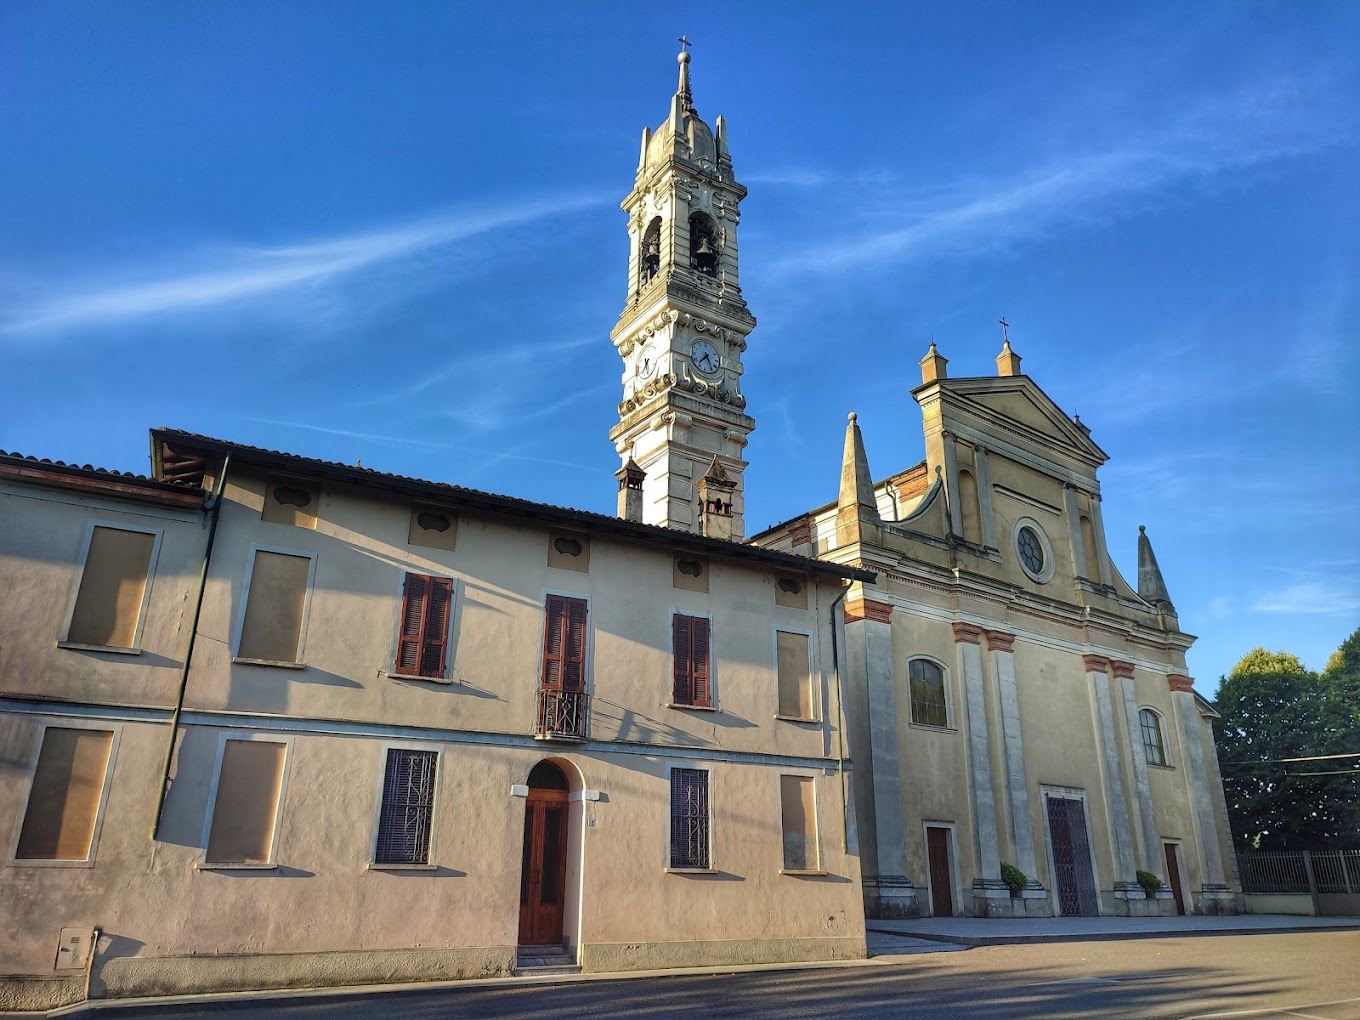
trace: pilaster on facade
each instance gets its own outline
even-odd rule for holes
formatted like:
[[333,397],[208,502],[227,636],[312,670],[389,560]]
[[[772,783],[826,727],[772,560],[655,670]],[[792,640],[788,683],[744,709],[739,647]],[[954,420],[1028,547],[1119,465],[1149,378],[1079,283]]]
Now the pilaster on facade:
[[989,550],[996,550],[998,547],[992,501],[992,489],[989,473],[987,451],[979,445],[975,450],[974,463],[979,503],[983,544]]
[[861,588],[845,602],[844,615],[848,671],[863,677],[868,710],[868,745],[873,804],[884,806],[875,811],[874,846],[877,873],[864,876],[865,909],[869,916],[880,918],[919,917],[917,890],[908,875],[906,855],[906,835],[903,822],[902,765],[899,753],[895,676],[892,661],[891,604],[873,598]]
[[1151,789],[1145,748],[1141,738],[1141,728],[1134,681],[1135,664],[1124,660],[1108,660],[1109,675],[1115,683],[1123,709],[1132,773],[1133,796],[1136,807],[1133,820],[1138,833],[1143,865],[1143,869],[1155,875],[1165,884],[1167,877],[1151,794]]
[[993,916],[998,913],[1001,899],[1010,899],[1009,889],[1000,877],[999,837],[995,797],[993,788],[989,725],[987,719],[981,648],[984,632],[983,628],[957,620],[952,626],[965,694],[969,756],[969,779],[975,837],[973,894],[975,913],[981,916]]
[[1077,577],[1090,579],[1090,566],[1087,562],[1084,540],[1080,528],[1080,513],[1078,505],[1076,486],[1067,483],[1064,487],[1064,507],[1068,528],[1068,536],[1074,567],[1074,571]]
[[1109,558],[1107,550],[1105,532],[1101,510],[1101,498],[1098,492],[1091,492],[1090,497],[1090,511],[1096,549],[1098,579],[1101,585],[1108,589],[1113,589],[1113,580]]
[[1027,889],[1042,891],[1043,887],[1037,878],[1037,866],[1029,801],[1027,771],[1022,738],[1018,692],[1015,674],[1013,652],[1015,635],[1007,632],[989,630],[984,633],[987,646],[992,655],[999,699],[1008,803],[1016,865],[1028,878]]
[[1115,723],[1115,714],[1110,686],[1111,663],[1103,656],[1088,654],[1083,656],[1083,662],[1095,699],[1097,744],[1100,749],[1108,825],[1117,871],[1114,883],[1115,904],[1121,913],[1139,914],[1152,912],[1143,889],[1137,882],[1133,832],[1125,791],[1123,762],[1125,758]]
[[1198,707],[1195,700],[1192,678],[1181,674],[1168,674],[1167,680],[1180,731],[1184,762],[1183,771],[1201,870],[1202,887],[1197,895],[1196,912],[1210,914],[1231,914],[1237,912],[1236,899],[1225,881],[1225,873],[1214,815],[1214,800],[1210,786]]

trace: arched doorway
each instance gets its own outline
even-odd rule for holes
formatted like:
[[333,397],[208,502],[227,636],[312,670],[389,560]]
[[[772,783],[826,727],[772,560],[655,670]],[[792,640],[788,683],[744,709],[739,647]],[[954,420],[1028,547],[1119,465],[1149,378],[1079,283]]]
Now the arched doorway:
[[562,770],[549,761],[540,761],[528,776],[524,833],[518,941],[520,945],[554,945],[563,943],[568,827],[569,783]]

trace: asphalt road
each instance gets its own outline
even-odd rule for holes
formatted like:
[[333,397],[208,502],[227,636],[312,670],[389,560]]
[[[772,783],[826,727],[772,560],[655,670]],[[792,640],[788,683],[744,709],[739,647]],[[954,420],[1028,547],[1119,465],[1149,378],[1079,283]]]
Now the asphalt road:
[[[689,1016],[749,1020],[896,1018],[954,1020],[964,1018],[1133,1018],[1268,1017],[1272,1020],[1360,1020],[1360,932],[1313,933],[1152,939],[988,947],[877,958],[871,965],[847,968],[515,985],[304,997],[100,1011],[96,1017],[203,1018],[263,1018],[361,1020],[555,1020],[564,1016],[637,1020]],[[901,948],[908,951],[919,945],[908,939]]]

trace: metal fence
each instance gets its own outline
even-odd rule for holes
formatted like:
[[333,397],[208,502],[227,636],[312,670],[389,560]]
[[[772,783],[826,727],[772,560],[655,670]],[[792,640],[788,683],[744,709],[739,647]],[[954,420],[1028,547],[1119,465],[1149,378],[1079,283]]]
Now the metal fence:
[[1343,850],[1270,852],[1266,851],[1239,851],[1237,855],[1243,893],[1360,894],[1360,849]]

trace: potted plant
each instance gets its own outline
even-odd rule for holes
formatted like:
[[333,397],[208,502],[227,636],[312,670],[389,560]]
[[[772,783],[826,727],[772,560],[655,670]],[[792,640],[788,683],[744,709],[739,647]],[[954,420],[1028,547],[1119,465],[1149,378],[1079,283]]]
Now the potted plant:
[[1159,878],[1154,874],[1144,870],[1138,870],[1136,873],[1136,880],[1143,890],[1147,899],[1153,899],[1161,889],[1163,884]]
[[1012,897],[1017,897],[1028,882],[1028,876],[1018,868],[1004,861],[1000,867],[1002,879],[1009,888]]

